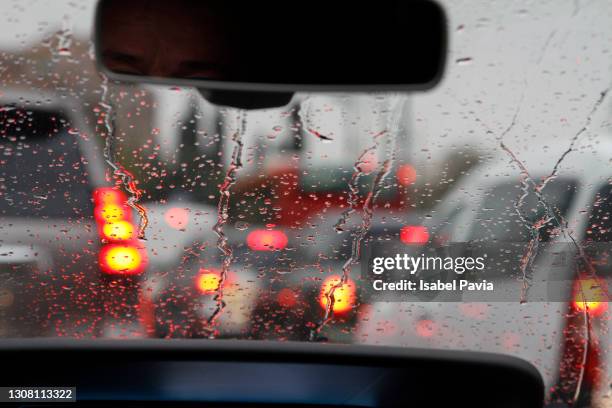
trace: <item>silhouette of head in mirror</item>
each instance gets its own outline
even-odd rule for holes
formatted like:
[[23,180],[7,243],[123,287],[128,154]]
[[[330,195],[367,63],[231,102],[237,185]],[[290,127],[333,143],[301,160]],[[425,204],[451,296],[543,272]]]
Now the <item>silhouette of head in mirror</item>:
[[226,16],[221,1],[159,0],[106,0],[102,11],[101,54],[103,65],[112,72],[146,76],[173,78],[192,78],[221,80],[228,79],[233,62],[230,21]]

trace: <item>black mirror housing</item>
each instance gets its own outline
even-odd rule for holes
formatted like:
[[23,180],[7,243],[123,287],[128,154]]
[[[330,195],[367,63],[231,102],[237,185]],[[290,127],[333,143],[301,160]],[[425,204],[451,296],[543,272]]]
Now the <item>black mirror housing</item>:
[[[227,92],[251,92],[254,100],[263,99],[255,93],[285,94],[284,100],[294,92],[394,92],[431,89],[441,79],[445,62],[447,36],[444,10],[431,0],[383,0],[367,5],[344,1],[333,2],[314,0],[297,9],[278,1],[232,5],[216,0],[181,0],[170,2],[159,0],[134,0],[126,3],[116,0],[100,0],[96,12],[94,40],[98,69],[112,81],[194,87],[211,91],[222,91],[231,106],[244,105],[234,103]],[[263,102],[254,107],[267,105]]]

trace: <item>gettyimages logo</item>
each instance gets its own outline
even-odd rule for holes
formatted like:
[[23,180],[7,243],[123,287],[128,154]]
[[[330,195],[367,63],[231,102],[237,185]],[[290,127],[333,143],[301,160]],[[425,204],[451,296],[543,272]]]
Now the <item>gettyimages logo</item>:
[[[372,289],[377,292],[434,292],[447,291],[451,292],[472,291],[494,291],[494,284],[485,280],[456,279],[467,272],[480,272],[484,270],[486,255],[478,257],[454,257],[428,256],[424,255],[416,256],[411,256],[407,254],[395,254],[394,256],[384,257],[373,257],[371,269],[375,277],[371,283]],[[449,274],[456,277],[448,279]]]
[[373,257],[372,272],[377,275],[383,274],[386,271],[404,271],[413,275],[420,271],[452,271],[460,276],[467,271],[484,271],[486,254],[480,257],[451,257],[429,256],[422,255],[417,257],[410,256],[407,254],[397,254],[393,257]]
[[[528,242],[476,242],[454,243],[449,245],[409,247],[400,244],[380,241],[367,247],[362,266],[362,286],[373,301],[492,302],[515,302],[527,298],[527,302],[569,302],[572,298],[572,288],[578,274],[585,269],[584,257],[576,253],[576,248],[568,243],[542,243],[533,262],[525,269],[523,261]],[[610,243],[600,245],[592,244],[584,250],[590,260],[598,260],[590,266],[601,273],[608,273],[612,268],[612,263],[606,261],[612,248]]]

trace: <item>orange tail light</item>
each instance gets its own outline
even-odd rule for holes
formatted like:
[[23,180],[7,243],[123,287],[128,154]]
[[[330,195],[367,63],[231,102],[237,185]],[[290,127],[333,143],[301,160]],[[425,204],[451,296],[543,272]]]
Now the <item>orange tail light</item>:
[[605,286],[605,282],[596,278],[585,278],[576,280],[574,287],[574,295],[572,304],[575,310],[583,312],[586,310],[591,316],[595,317],[600,316],[607,311],[609,300],[607,294],[607,289]]
[[[350,311],[354,306],[356,299],[356,291],[355,282],[350,279],[349,280],[334,290],[333,295],[334,300],[333,305],[333,312],[340,314]],[[322,308],[327,308],[327,297],[333,288],[341,282],[341,277],[334,275],[325,279],[322,285],[319,298],[319,302]]]

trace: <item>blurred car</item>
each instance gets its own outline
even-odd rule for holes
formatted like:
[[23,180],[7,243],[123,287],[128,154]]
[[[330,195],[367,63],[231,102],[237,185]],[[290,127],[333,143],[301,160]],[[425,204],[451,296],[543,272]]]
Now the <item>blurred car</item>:
[[[143,290],[140,302],[140,315],[149,336],[165,338],[180,337],[186,338],[209,337],[220,331],[226,335],[238,335],[248,327],[251,309],[257,295],[257,290],[261,284],[256,275],[233,264],[228,271],[222,289],[220,285],[223,266],[218,247],[218,237],[212,230],[217,221],[217,208],[195,203],[182,201],[176,204],[186,207],[154,206],[148,208],[150,219],[150,231],[156,237],[149,247],[150,258],[160,260],[147,274],[143,284]],[[223,310],[214,321],[212,319],[221,303],[216,300],[221,288],[223,294]]]
[[[315,337],[329,341],[352,341],[354,326],[359,320],[363,307],[371,302],[367,291],[362,290],[364,283],[362,278],[369,254],[369,248],[377,243],[398,242],[402,245],[412,245],[414,240],[424,239],[420,235],[406,233],[421,225],[424,216],[418,212],[386,211],[378,210],[369,222],[368,230],[363,230],[362,210],[358,210],[347,216],[344,212],[332,208],[312,216],[303,228],[289,231],[286,247],[265,249],[251,257],[257,259],[258,263],[250,262],[251,266],[258,265],[259,277],[265,278],[270,282],[265,291],[260,293],[251,321],[251,335],[257,338],[307,341],[312,338],[315,330],[322,329]],[[334,324],[323,324],[328,307],[329,297],[334,286],[333,304],[328,313]],[[362,234],[358,247],[361,255],[352,254],[354,242]],[[348,268],[346,282],[341,284],[344,267]],[[346,217],[340,233],[335,227]],[[254,234],[270,234],[274,232],[263,230]],[[321,232],[317,236],[308,234],[309,230]],[[254,237],[252,231],[246,237]],[[352,264],[347,265],[352,258]]]
[[41,273],[49,269],[50,255],[40,250],[21,245],[3,245],[0,255],[0,336],[7,337],[32,337],[46,333],[44,326],[49,310],[49,304],[41,297],[42,285],[48,284],[50,280]]
[[[610,146],[601,144],[595,152],[575,151],[565,157],[553,175],[549,160],[541,154],[519,156],[528,172],[516,177],[515,163],[502,156],[498,166],[486,163],[466,175],[431,212],[432,216],[423,225],[432,234],[414,253],[420,253],[430,246],[446,251],[456,248],[454,255],[466,254],[466,244],[488,248],[491,257],[488,261],[498,266],[483,272],[485,278],[495,282],[498,292],[505,294],[497,299],[478,300],[479,296],[465,292],[456,297],[445,296],[398,298],[393,302],[374,302],[361,324],[361,341],[379,344],[394,343],[451,348],[476,347],[483,350],[510,353],[520,349],[527,359],[545,367],[547,385],[552,391],[551,400],[567,401],[572,399],[578,388],[586,402],[607,367],[602,354],[603,344],[610,344],[607,323],[609,317],[607,288],[612,280],[607,260],[611,245],[610,207],[612,178],[609,163]],[[525,266],[524,278],[509,266]],[[586,266],[587,261],[596,267],[597,272]],[[530,244],[541,245],[541,250],[534,249]]]
[[[276,217],[275,223],[259,225],[257,230],[236,233],[245,264],[268,282],[265,292],[259,296],[253,313],[251,335],[256,338],[295,340],[310,340],[319,336],[318,331],[325,328],[318,340],[349,341],[352,336],[350,328],[354,326],[361,304],[369,301],[360,291],[360,254],[353,253],[353,241],[359,240],[358,250],[363,252],[373,240],[399,239],[401,230],[415,221],[415,212],[409,210],[412,199],[409,194],[409,189],[416,179],[416,171],[409,163],[409,146],[400,146],[393,161],[380,179],[377,169],[384,161],[384,145],[405,142],[408,125],[400,126],[391,122],[382,131],[351,134],[353,124],[344,123],[335,131],[346,136],[326,147],[321,141],[325,136],[310,128],[304,128],[293,137],[293,143],[287,148],[289,140],[280,146],[293,153],[293,160],[280,160],[276,156],[264,173],[264,180],[272,193],[268,203]],[[356,162],[349,162],[341,155],[332,155],[330,167],[328,154],[336,149],[361,151]],[[350,106],[361,118],[372,114],[356,103]],[[408,99],[401,99],[398,111],[404,113],[409,106]],[[328,311],[328,301],[334,286],[333,308]],[[346,265],[348,277],[345,283],[339,286]],[[333,317],[334,325],[327,325],[327,317]],[[259,245],[259,241],[269,240],[271,245]],[[262,175],[255,178],[259,183]]]
[[[98,261],[101,248],[94,218],[93,196],[97,188],[104,185],[103,159],[90,128],[83,117],[76,101],[43,92],[29,94],[18,91],[5,90],[0,98],[0,115],[3,125],[0,137],[0,175],[2,186],[0,203],[2,268],[0,280],[3,302],[0,321],[0,330],[7,331],[15,336],[50,335],[62,335],[62,329],[55,330],[54,323],[71,320],[76,327],[80,318],[101,307],[97,299],[82,301],[88,297],[87,293],[100,285]],[[95,326],[94,321],[88,321],[87,328]],[[31,332],[35,326],[37,333]]]
[[[274,137],[273,141],[260,135],[266,124],[277,127],[264,116],[255,115],[256,125],[251,133],[245,133],[243,143],[251,142],[258,151],[264,143],[272,143],[265,159],[241,170],[241,176],[233,186],[230,216],[240,220],[223,232],[232,251],[228,284],[224,291],[225,305],[215,328],[207,321],[217,308],[215,287],[222,272],[223,255],[217,246],[218,239],[211,229],[218,220],[217,209],[203,203],[205,198],[195,186],[178,196],[184,203],[174,210],[166,202],[160,207],[147,207],[151,220],[148,232],[158,241],[172,243],[172,248],[159,252],[158,258],[168,251],[186,252],[181,265],[171,273],[150,274],[145,304],[155,304],[155,316],[146,319],[154,323],[149,331],[155,337],[206,337],[217,329],[227,337],[243,334],[256,338],[309,339],[312,330],[323,318],[326,293],[342,273],[342,267],[351,255],[351,243],[361,226],[364,201],[360,197],[352,205],[346,187],[354,176],[356,163],[337,156],[338,167],[312,167],[312,161],[322,161],[311,152],[322,148],[320,140],[307,129]],[[408,162],[408,147],[402,147],[380,186],[373,203],[375,214],[362,241],[365,248],[368,241],[381,235],[400,235],[399,219],[406,221],[414,216],[407,209],[410,203],[408,189],[416,180],[416,171]],[[339,139],[334,146],[365,147],[362,168],[355,195],[366,196],[375,182],[377,169],[389,146],[404,138],[405,127],[391,124],[389,129],[374,133],[365,133],[352,141]],[[334,325],[335,336],[350,337],[346,329],[354,324],[359,301],[359,293],[341,311],[337,300],[335,317],[345,323]],[[232,151],[219,140],[210,142],[216,147],[177,148],[176,156],[181,160],[188,153],[200,160],[211,151]],[[174,211],[185,219],[200,219],[200,225],[171,229],[161,215],[165,211]],[[193,144],[193,128],[176,130],[181,147]],[[296,129],[298,120],[294,115],[284,119],[286,129]],[[254,188],[269,196],[262,201],[261,196],[250,193]],[[335,225],[345,216],[347,222],[336,231]],[[367,115],[362,106],[352,107],[362,115]],[[199,210],[200,216],[189,215],[191,207]],[[402,98],[401,113],[410,105]],[[288,152],[293,153],[293,160],[285,160]],[[344,213],[352,206],[353,210],[348,218]],[[353,275],[360,275],[355,266]],[[359,285],[351,284],[358,291]]]
[[2,162],[0,173],[3,183],[2,197],[0,201],[2,266],[0,282],[0,330],[10,336],[100,336],[115,337],[144,335],[140,310],[143,294],[180,265],[185,248],[197,243],[214,246],[216,237],[212,230],[216,217],[216,208],[172,198],[163,203],[146,204],[150,231],[156,233],[145,241],[137,239],[139,216],[128,204],[128,197],[119,187],[109,185],[105,178],[104,155],[84,112],[75,100],[44,92],[29,94],[18,91],[4,91],[0,100],[0,114],[4,125],[1,136]]

